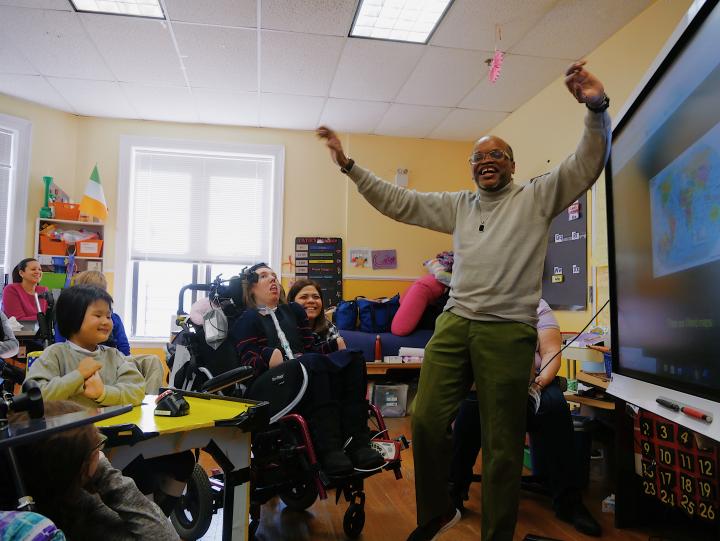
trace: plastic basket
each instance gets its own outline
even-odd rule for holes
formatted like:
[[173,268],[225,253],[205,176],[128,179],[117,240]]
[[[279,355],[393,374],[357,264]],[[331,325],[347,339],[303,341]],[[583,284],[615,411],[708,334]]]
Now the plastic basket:
[[55,240],[41,234],[39,237],[39,253],[46,255],[61,255],[63,256],[67,254],[67,243],[63,241],[59,240]]
[[79,204],[68,203],[58,202],[49,203],[54,210],[54,218],[62,220],[78,221],[80,212],[79,209]]
[[102,251],[103,240],[99,239],[93,239],[91,240],[78,241],[76,244],[76,255],[83,257],[99,257]]

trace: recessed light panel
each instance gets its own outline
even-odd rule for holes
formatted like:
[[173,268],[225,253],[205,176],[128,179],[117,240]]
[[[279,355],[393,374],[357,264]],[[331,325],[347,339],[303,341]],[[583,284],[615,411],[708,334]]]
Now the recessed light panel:
[[70,0],[77,12],[88,12],[132,16],[165,19],[164,14],[158,0]]
[[412,43],[427,43],[432,34],[451,4],[453,0],[361,0],[350,33],[351,37],[411,42]]

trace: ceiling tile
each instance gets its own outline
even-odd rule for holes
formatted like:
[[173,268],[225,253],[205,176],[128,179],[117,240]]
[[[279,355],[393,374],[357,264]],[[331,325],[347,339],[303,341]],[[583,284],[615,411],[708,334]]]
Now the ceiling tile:
[[[431,39],[430,44],[448,47],[482,50],[493,50],[497,47],[502,50],[507,50],[521,39],[536,22],[555,4],[557,0],[455,0]],[[502,39],[498,41],[496,34],[499,26]]]
[[49,78],[48,81],[71,105],[77,114],[88,116],[128,118],[137,118],[137,115],[130,105],[127,99],[116,82],[100,81],[94,81],[75,79]]
[[120,87],[139,117],[141,119],[196,123],[198,119],[195,109],[195,103],[189,88],[181,87],[141,85],[130,83],[120,83]]
[[246,126],[257,126],[259,119],[259,98],[257,92],[236,92],[199,88],[195,88],[192,92],[196,103],[198,114],[198,122],[212,124],[224,124]]
[[412,104],[443,106],[455,106],[478,82],[485,74],[487,70],[484,60],[493,54],[484,52],[434,47],[428,47],[420,62],[397,96],[397,102]]
[[166,21],[162,21],[143,18],[93,14],[79,14],[85,28],[100,52],[111,68],[116,79],[121,82],[156,83],[171,85],[184,85],[185,81]]
[[337,131],[359,133],[372,133],[379,124],[390,104],[384,102],[351,100],[331,98],[326,101],[319,124],[329,126]]
[[38,74],[37,70],[31,65],[25,56],[15,46],[11,44],[9,39],[6,34],[0,32],[0,73],[33,74]]
[[581,58],[593,50],[648,6],[652,0],[604,0],[600,2],[579,2],[575,0],[561,0],[534,26],[520,42],[512,46],[509,50],[517,54],[537,55],[542,50],[542,56],[550,56],[558,58]]
[[0,5],[16,6],[21,7],[37,9],[45,9],[61,11],[74,11],[69,1],[70,0],[0,0]]
[[405,137],[424,138],[428,136],[436,126],[440,124],[450,111],[450,108],[438,107],[430,107],[413,105],[397,104],[392,104],[386,113],[374,133],[381,135],[385,135]]
[[70,106],[50,84],[46,80],[43,76],[35,75],[7,74],[0,77],[0,93],[12,96],[53,108],[70,112],[74,112]]
[[349,38],[345,45],[330,93],[331,97],[384,101],[392,101],[414,69],[423,53],[425,47],[421,45],[353,38]]
[[233,90],[238,91],[257,91],[257,34],[255,30],[191,25],[177,23],[173,25],[175,34],[191,86]]
[[112,80],[112,76],[80,22],[78,14],[72,12],[15,8],[2,6],[0,10],[0,30],[15,47],[22,52],[33,66],[43,75],[106,80]]
[[166,16],[172,21],[239,27],[256,27],[257,11],[256,1],[222,0],[165,0],[167,11]]
[[356,0],[263,0],[261,23],[262,28],[307,33],[343,36],[348,36],[355,12]]
[[440,139],[474,141],[503,121],[510,114],[501,112],[484,111],[464,109],[454,109],[443,121],[440,125],[432,131],[429,138]]
[[261,93],[260,126],[268,127],[294,129],[313,130],[318,126],[318,121],[325,99],[320,97],[301,96]]
[[261,40],[261,88],[263,92],[278,93],[286,93],[290,91],[294,94],[324,96],[328,93],[345,39],[340,37],[270,31],[263,30]]
[[491,84],[486,76],[461,103],[460,106],[464,108],[497,111],[511,112],[562,76],[570,61],[563,59],[543,58],[526,56],[506,55],[502,67],[498,81]]

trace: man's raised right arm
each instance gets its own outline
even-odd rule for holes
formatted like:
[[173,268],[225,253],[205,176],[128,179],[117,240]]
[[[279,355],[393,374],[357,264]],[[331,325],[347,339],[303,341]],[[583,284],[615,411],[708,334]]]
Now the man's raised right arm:
[[359,193],[374,207],[383,214],[395,220],[449,234],[454,231],[458,203],[461,193],[441,192],[418,192],[396,186],[379,178],[371,172],[360,167],[345,155],[340,141],[335,132],[326,127],[319,127],[316,134],[325,141],[334,162],[356,183]]

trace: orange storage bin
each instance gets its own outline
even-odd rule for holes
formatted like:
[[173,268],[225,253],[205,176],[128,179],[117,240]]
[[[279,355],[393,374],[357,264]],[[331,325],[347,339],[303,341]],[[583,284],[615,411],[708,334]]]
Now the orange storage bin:
[[100,257],[102,250],[103,240],[99,239],[91,239],[93,240],[78,241],[76,244],[76,255],[83,257]]
[[68,246],[66,242],[58,240],[54,240],[45,235],[40,235],[39,237],[40,245],[39,249],[39,253],[45,255],[66,255]]
[[79,208],[79,204],[68,203],[58,202],[53,202],[49,204],[54,208],[54,219],[65,220],[78,221],[80,213]]

